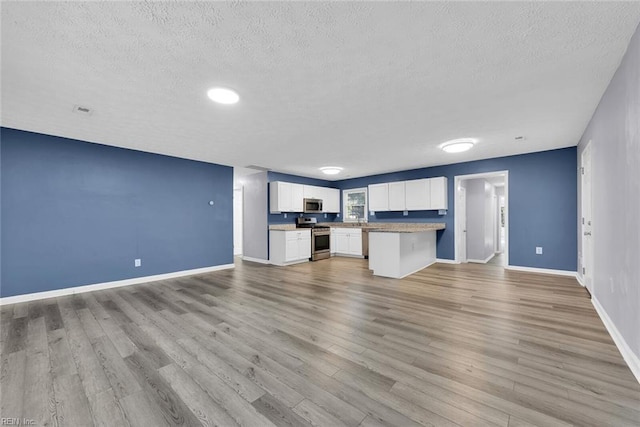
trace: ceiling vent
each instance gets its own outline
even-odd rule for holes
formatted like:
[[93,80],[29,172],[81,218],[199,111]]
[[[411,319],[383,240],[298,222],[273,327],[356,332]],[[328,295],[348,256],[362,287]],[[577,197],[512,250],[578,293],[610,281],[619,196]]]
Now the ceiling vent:
[[74,113],[90,116],[93,114],[93,110],[91,108],[84,106],[78,105],[74,105],[73,110]]

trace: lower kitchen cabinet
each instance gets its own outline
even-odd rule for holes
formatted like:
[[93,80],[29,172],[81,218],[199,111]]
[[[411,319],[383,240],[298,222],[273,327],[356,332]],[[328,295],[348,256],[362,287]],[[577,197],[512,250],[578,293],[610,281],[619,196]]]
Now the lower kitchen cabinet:
[[280,265],[286,265],[301,262],[308,261],[311,256],[311,231],[308,229],[299,229],[290,231],[274,230],[270,230],[269,235],[269,260],[271,264]]
[[333,232],[335,247],[332,247],[332,251],[337,255],[341,255],[362,256],[362,230],[359,228],[333,228]]

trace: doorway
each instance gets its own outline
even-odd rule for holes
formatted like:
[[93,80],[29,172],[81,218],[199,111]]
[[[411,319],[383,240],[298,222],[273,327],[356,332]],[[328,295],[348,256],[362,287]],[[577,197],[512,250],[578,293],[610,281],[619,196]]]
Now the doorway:
[[581,232],[582,252],[580,257],[582,277],[584,285],[592,296],[593,294],[593,246],[592,201],[592,168],[591,161],[592,157],[591,148],[591,141],[589,141],[582,153],[581,158],[581,207],[582,217],[580,221],[581,227]]
[[472,262],[500,266],[509,266],[508,248],[509,244],[508,207],[508,171],[496,171],[484,173],[455,176],[455,206],[454,230],[455,238],[455,259],[456,263]]

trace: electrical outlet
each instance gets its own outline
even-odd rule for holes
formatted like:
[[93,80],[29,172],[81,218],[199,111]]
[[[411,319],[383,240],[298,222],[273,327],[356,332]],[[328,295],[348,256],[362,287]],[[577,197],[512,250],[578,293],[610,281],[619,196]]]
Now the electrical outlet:
[[541,247],[536,247],[536,254],[539,255],[543,254],[543,248]]
[[141,259],[135,259],[134,262],[134,266],[136,267],[140,267],[141,265]]
[[324,213],[324,218],[327,218],[327,213]]
[[406,211],[403,211],[403,216],[408,216],[408,211],[404,210]]
[[285,219],[287,218],[287,213],[285,213],[283,214]]

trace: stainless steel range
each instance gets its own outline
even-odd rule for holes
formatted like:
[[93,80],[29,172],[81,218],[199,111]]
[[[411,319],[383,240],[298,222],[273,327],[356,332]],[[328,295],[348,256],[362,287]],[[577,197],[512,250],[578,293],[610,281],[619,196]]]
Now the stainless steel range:
[[297,228],[311,228],[311,260],[314,261],[330,258],[330,227],[317,225],[317,218],[302,217],[296,218],[296,224]]

